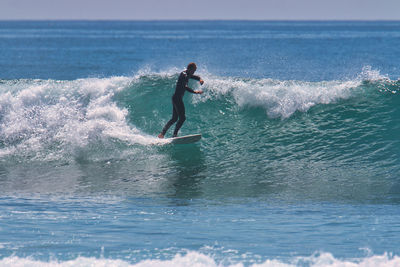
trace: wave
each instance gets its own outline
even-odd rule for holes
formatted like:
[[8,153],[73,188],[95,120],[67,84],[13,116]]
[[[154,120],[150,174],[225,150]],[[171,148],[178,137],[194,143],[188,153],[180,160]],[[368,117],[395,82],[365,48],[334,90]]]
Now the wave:
[[240,107],[260,107],[264,109],[270,118],[290,118],[296,111],[303,112],[307,112],[310,108],[319,104],[328,104],[335,103],[341,100],[358,96],[367,92],[366,87],[373,87],[373,90],[395,94],[399,91],[400,85],[400,81],[392,81],[386,76],[368,66],[355,78],[343,81],[329,81],[313,82],[289,80],[285,81],[276,80],[269,78],[265,79],[219,78],[211,78],[209,83],[206,86],[207,89],[205,98],[196,98],[197,102],[228,95],[232,95],[236,104]]
[[[85,149],[115,152],[122,146],[163,144],[167,142],[154,138],[170,115],[170,97],[174,89],[179,70],[171,69],[167,71],[155,73],[147,68],[130,77],[90,78],[69,81],[59,80],[34,80],[30,79],[8,80],[0,80],[0,157],[14,155],[51,160],[63,158],[67,155],[75,155]],[[365,67],[358,77],[344,81],[322,81],[318,82],[265,79],[260,79],[229,77],[220,77],[210,74],[203,70],[203,77],[206,82],[202,88],[206,92],[201,96],[195,95],[191,96],[191,102],[196,106],[200,106],[200,113],[213,108],[215,118],[207,118],[213,122],[224,123],[216,115],[236,108],[243,109],[261,108],[269,118],[288,119],[298,112],[303,113],[318,105],[334,104],[347,99],[370,96],[371,101],[380,95],[390,94],[394,95],[399,92],[400,82],[391,80],[370,67]],[[193,82],[190,87],[200,86]]]
[[126,122],[127,111],[124,107],[119,107],[113,99],[115,93],[128,87],[133,79],[129,77],[114,77],[110,78],[91,78],[69,81],[47,80],[6,80],[0,81],[0,157],[9,154],[33,152],[34,157],[39,156],[43,151],[49,159],[58,159],[56,152],[73,153],[79,148],[86,147],[94,143],[106,145],[116,140],[130,144],[139,144],[146,145],[160,142],[151,136],[142,132]]
[[128,266],[139,267],[149,267],[154,266],[161,267],[165,266],[186,267],[196,266],[201,267],[233,266],[238,267],[244,266],[261,267],[277,266],[286,267],[298,266],[323,267],[343,266],[350,267],[383,266],[387,267],[400,265],[400,257],[391,255],[386,253],[382,255],[376,255],[364,258],[359,258],[347,260],[339,259],[335,258],[331,253],[320,253],[307,257],[297,257],[286,262],[284,261],[273,259],[258,263],[247,264],[242,262],[234,263],[230,263],[218,262],[211,256],[196,252],[189,252],[185,255],[177,254],[172,260],[159,260],[154,259],[146,260],[136,263],[130,263],[126,261],[117,259],[112,259],[83,257],[79,257],[73,260],[64,261],[52,260],[47,262],[26,258],[22,258],[14,256],[4,258],[0,260],[0,266],[30,266],[51,267],[55,266],[59,267],[68,266],[119,266],[124,267]]

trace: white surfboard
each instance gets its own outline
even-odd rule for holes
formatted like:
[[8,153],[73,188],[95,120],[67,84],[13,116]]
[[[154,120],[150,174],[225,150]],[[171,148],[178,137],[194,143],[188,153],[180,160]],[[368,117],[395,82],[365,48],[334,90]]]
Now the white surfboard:
[[172,139],[171,143],[174,144],[188,144],[196,142],[200,140],[201,138],[201,134],[193,134],[195,135],[190,135],[178,137],[170,138]]

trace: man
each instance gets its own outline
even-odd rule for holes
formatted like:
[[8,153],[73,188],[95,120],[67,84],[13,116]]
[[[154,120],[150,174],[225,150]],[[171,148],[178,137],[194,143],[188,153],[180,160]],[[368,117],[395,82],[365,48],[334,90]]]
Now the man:
[[204,82],[199,76],[194,75],[195,70],[196,72],[197,67],[195,63],[190,63],[185,71],[181,72],[177,82],[175,92],[172,97],[173,111],[172,117],[167,123],[164,127],[162,131],[158,136],[160,138],[164,138],[167,131],[176,121],[177,123],[173,134],[173,138],[177,136],[179,130],[183,124],[186,119],[185,113],[185,109],[183,101],[183,98],[185,91],[188,91],[195,94],[201,94],[204,92],[201,90],[193,90],[188,87],[188,83],[189,79],[194,79],[200,82],[201,86]]

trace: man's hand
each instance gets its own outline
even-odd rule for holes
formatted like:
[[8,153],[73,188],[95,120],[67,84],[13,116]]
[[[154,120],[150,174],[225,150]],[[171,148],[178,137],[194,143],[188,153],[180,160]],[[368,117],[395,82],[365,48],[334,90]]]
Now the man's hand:
[[196,90],[195,93],[198,94],[203,94],[203,91],[201,90]]

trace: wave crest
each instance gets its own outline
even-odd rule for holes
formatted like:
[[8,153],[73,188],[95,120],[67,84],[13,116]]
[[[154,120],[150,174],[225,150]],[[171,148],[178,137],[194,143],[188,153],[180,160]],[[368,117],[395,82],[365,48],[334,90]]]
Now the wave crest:
[[378,71],[366,66],[357,78],[345,81],[327,81],[313,82],[289,80],[285,81],[270,79],[247,79],[227,77],[223,78],[211,76],[207,77],[205,86],[206,92],[203,98],[195,98],[193,103],[204,102],[211,99],[232,96],[236,104],[240,107],[262,107],[270,118],[288,118],[293,115],[296,111],[305,112],[315,105],[336,103],[337,101],[350,98],[358,92],[363,93],[363,86],[369,83],[376,85],[377,89],[393,93],[397,93],[400,87],[399,83],[391,80]]

